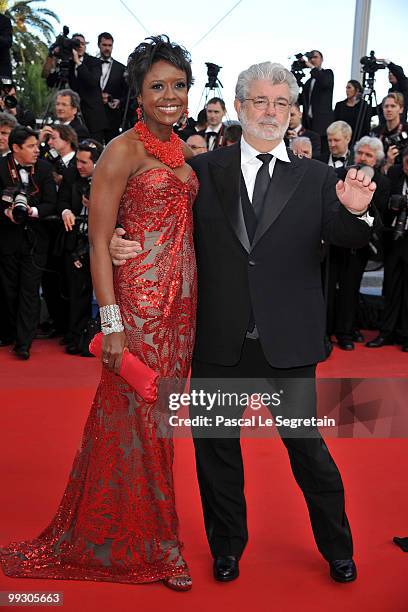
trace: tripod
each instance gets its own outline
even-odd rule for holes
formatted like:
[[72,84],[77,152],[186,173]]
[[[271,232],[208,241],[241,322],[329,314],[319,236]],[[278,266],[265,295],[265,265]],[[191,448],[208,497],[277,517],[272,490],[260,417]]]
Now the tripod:
[[369,71],[363,70],[363,93],[361,99],[361,104],[357,118],[356,124],[352,138],[351,145],[355,144],[360,139],[364,125],[366,121],[368,112],[370,119],[377,111],[377,97],[374,86],[375,78],[375,71]]

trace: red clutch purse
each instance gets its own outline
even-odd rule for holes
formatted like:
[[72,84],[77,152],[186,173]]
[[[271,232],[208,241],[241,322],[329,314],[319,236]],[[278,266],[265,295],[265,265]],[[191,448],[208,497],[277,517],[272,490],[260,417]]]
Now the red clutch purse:
[[[157,383],[158,375],[150,368],[145,364],[136,356],[131,353],[126,347],[123,353],[119,375],[148,403],[154,403],[157,399]],[[103,334],[100,332],[94,336],[89,346],[89,351],[98,358],[102,353],[102,344]]]

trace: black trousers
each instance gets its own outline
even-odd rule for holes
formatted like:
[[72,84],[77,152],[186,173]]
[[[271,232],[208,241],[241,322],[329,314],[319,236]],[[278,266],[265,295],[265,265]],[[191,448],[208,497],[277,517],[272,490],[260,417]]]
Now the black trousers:
[[403,341],[408,341],[408,236],[387,245],[384,263],[384,282],[383,286],[384,300],[384,311],[382,320],[381,331],[382,335],[387,336],[393,336],[398,328]]
[[80,337],[86,326],[91,316],[92,310],[92,299],[93,291],[90,267],[89,256],[85,256],[82,261],[83,267],[78,269],[74,265],[71,253],[65,253],[65,266],[68,289],[69,303],[68,335],[73,344],[78,345]]
[[354,250],[330,246],[330,253],[328,295],[328,335],[335,334],[338,339],[351,340],[357,318],[361,280],[369,257],[369,251],[368,247]]
[[29,349],[36,334],[40,312],[40,287],[42,271],[46,263],[47,250],[33,251],[25,239],[17,252],[10,255],[1,255],[0,260],[0,275],[5,297],[5,305],[7,324],[11,339],[15,340],[16,346]]
[[68,301],[65,270],[64,269],[64,259],[63,252],[56,254],[55,251],[56,244],[60,239],[60,235],[63,230],[59,224],[53,224],[49,223],[48,228],[49,240],[50,240],[45,272],[42,277],[42,294],[47,306],[49,315],[53,322],[54,327],[60,334],[65,334],[68,326]]
[[[244,488],[244,471],[239,437],[215,438],[194,436],[197,471],[206,531],[211,552],[214,557],[226,555],[242,556],[248,537]],[[282,441],[286,447],[295,479],[302,491],[308,507],[312,527],[317,547],[326,560],[351,558],[353,553],[352,537],[345,510],[343,485],[339,471],[316,427],[311,437],[282,437]],[[228,367],[193,360],[191,388],[198,388],[202,383],[193,379],[252,378],[266,378],[275,381],[278,387],[287,390],[292,396],[291,414],[286,416],[309,417],[315,414],[316,401],[315,394],[315,365],[283,370],[271,367],[265,358],[259,340],[246,339],[240,361],[236,366]]]

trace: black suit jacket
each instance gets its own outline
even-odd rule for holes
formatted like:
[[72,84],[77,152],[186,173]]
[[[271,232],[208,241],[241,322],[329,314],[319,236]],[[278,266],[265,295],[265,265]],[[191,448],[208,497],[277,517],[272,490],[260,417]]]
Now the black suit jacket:
[[126,68],[123,64],[115,60],[113,60],[109,77],[104,89],[104,92],[108,93],[115,99],[120,99],[120,105],[118,109],[111,109],[106,103],[105,108],[106,118],[108,129],[113,130],[119,130],[121,124],[126,101],[128,91],[128,87],[124,78],[124,75]]
[[[30,197],[30,205],[38,207],[39,218],[29,219],[26,223],[16,225],[5,216],[3,206],[0,207],[0,255],[9,255],[14,253],[19,250],[23,241],[29,238],[33,243],[36,251],[41,252],[47,249],[48,243],[48,235],[46,223],[42,219],[47,216],[55,214],[56,210],[56,201],[57,197],[56,186],[52,174],[52,165],[43,160],[38,160],[34,168],[34,173],[33,177],[35,184],[38,188],[38,192]],[[8,167],[9,156],[0,159],[0,193],[7,187],[13,186]],[[32,184],[29,191],[34,192]]]
[[85,139],[90,137],[89,132],[85,124],[81,122],[79,118],[75,117],[69,124],[69,126],[73,129],[74,129],[77,134],[79,142],[80,142]]
[[70,87],[80,95],[81,101],[81,111],[86,125],[91,133],[101,131],[107,127],[106,115],[101,93],[100,82],[102,71],[100,60],[92,56],[85,54],[83,62],[77,69],[77,76],[75,76],[74,63],[70,62],[69,79]]
[[335,191],[336,177],[332,169],[315,160],[297,157],[289,151],[290,164],[277,160],[262,217],[258,223],[252,247],[249,241],[244,221],[240,197],[240,145],[234,145],[192,158],[189,162],[198,175],[200,187],[194,207],[194,226],[198,276],[198,300],[196,341],[194,357],[202,361],[232,366],[239,361],[252,307],[262,346],[268,362],[274,367],[289,368],[318,362],[326,357],[324,341],[326,316],[321,281],[320,255],[322,238],[328,243],[357,248],[367,244],[371,231],[367,224],[348,212],[338,201]]
[[12,78],[12,69],[11,64],[10,51],[12,44],[12,26],[10,18],[3,14],[0,14],[0,76],[5,77]]
[[[64,210],[68,209],[72,211],[76,217],[81,214],[82,208],[83,208],[81,187],[86,181],[80,177],[80,176],[75,166],[70,166],[66,172],[58,192],[57,205],[57,212],[60,216]],[[72,231],[66,232],[64,227],[63,234],[63,247],[65,251],[72,252],[77,244],[77,236],[78,224],[77,222]]]
[[[333,97],[334,77],[333,73],[331,69],[321,69],[313,68],[310,73],[311,78],[304,84],[301,98],[301,102],[303,106],[303,123],[306,128],[317,132],[320,136],[325,135],[327,127],[333,122],[332,97]],[[310,102],[312,106],[313,116],[312,120],[308,116]],[[310,90],[312,78],[316,79],[310,99]]]

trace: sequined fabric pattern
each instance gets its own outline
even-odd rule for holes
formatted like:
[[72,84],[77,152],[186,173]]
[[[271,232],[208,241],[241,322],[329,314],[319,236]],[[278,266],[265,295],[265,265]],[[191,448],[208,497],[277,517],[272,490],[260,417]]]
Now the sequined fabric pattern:
[[[173,441],[158,435],[154,412],[121,378],[104,370],[84,431],[81,447],[75,459],[67,486],[57,513],[49,526],[35,540],[10,544],[0,549],[0,561],[5,574],[15,577],[93,580],[135,583],[154,581],[186,572],[186,565],[181,553],[172,474]],[[126,230],[128,238],[141,242],[142,250],[138,256],[114,272],[115,295],[121,311],[130,350],[163,377],[187,378],[193,349],[196,302],[196,273],[192,231],[192,205],[199,186],[196,176],[192,173],[184,183],[168,168],[153,168],[130,179],[121,201],[118,220]]]

